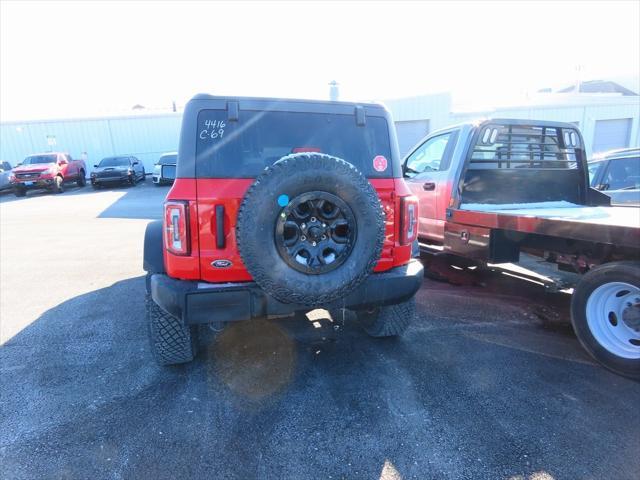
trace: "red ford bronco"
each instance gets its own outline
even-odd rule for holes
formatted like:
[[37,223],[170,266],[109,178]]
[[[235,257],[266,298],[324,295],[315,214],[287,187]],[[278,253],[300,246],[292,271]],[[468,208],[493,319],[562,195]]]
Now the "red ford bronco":
[[394,125],[389,113],[382,105],[258,98],[228,98],[198,95],[189,102],[183,116],[175,182],[164,203],[164,220],[150,223],[145,233],[144,268],[147,273],[147,313],[152,351],[161,365],[190,362],[196,354],[196,326],[284,315],[319,307],[354,310],[369,335],[380,337],[399,335],[406,329],[416,310],[413,297],[423,280],[423,266],[412,256],[416,249],[418,206],[403,178]]

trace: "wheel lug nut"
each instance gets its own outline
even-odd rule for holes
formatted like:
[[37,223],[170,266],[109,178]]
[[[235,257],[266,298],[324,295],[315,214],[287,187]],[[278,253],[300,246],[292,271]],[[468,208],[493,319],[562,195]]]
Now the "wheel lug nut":
[[306,241],[306,236],[302,235],[301,237],[301,241]]
[[316,222],[316,217],[311,217],[311,222],[313,222],[311,223]]
[[316,247],[314,246],[316,246],[316,242],[314,242],[316,241],[312,242],[312,246]]
[[306,224],[304,223],[302,223],[301,226],[301,228],[306,228]]
[[322,240],[326,240],[327,236],[326,238],[326,235],[322,235],[321,238]]
[[324,223],[322,223],[322,227],[326,227],[326,224]]

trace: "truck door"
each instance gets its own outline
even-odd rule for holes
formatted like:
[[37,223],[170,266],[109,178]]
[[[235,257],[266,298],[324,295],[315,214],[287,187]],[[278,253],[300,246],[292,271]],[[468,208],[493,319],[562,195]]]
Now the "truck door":
[[428,242],[442,243],[444,236],[444,227],[446,210],[451,189],[451,182],[448,175],[452,155],[458,134],[458,130],[454,130],[437,134],[428,138],[407,156],[404,166],[405,180],[414,194],[419,200],[419,238]]

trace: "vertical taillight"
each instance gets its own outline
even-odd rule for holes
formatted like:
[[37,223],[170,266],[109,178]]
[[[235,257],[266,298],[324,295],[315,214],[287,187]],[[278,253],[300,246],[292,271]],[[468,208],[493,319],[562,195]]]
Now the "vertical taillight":
[[188,203],[180,201],[167,201],[164,205],[164,214],[165,248],[170,252],[176,255],[189,255],[190,251],[188,228]]
[[404,245],[410,244],[417,239],[418,231],[418,199],[414,196],[401,197],[401,207],[402,215],[400,243]]

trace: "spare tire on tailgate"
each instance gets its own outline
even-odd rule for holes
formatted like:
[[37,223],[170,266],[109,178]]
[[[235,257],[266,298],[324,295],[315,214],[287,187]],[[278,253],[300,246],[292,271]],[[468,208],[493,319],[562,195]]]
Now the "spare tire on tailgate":
[[381,254],[384,238],[385,218],[381,203],[373,186],[353,165],[342,159],[320,153],[299,153],[284,157],[264,170],[248,190],[239,209],[237,223],[237,239],[239,251],[246,268],[260,287],[271,296],[283,302],[314,306],[322,305],[345,296],[361,284],[374,268]]

